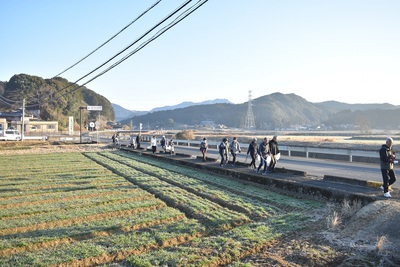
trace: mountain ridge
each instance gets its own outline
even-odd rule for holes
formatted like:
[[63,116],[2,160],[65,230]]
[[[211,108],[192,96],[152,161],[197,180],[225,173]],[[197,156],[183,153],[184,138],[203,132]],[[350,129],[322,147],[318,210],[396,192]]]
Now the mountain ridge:
[[[308,101],[300,96],[293,94],[272,93],[252,100],[252,108],[256,123],[256,128],[261,129],[283,129],[300,127],[313,128],[318,128],[322,125],[328,129],[342,129],[345,127],[356,127],[365,129],[377,127],[382,128],[391,128],[400,126],[400,107],[386,103],[378,104],[349,104],[336,101],[330,101],[314,103]],[[239,104],[211,104],[206,107],[199,105],[190,106],[185,108],[151,112],[144,115],[135,116],[128,120],[138,121],[152,127],[162,127],[166,128],[176,126],[194,125],[201,126],[207,122],[216,125],[224,125],[231,127],[244,128],[248,106],[248,102]],[[121,123],[127,123],[127,121],[122,120]]]

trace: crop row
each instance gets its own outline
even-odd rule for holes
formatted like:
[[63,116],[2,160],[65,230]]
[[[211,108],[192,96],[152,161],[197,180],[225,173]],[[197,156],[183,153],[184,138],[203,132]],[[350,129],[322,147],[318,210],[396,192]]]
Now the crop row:
[[[158,161],[147,162],[144,157],[135,158],[116,153],[88,153],[84,155],[76,153],[67,153],[61,155],[38,155],[13,163],[16,169],[22,169],[20,178],[11,172],[0,178],[2,194],[0,200],[0,266],[93,266],[124,261],[124,266],[222,266],[239,260],[261,249],[272,242],[278,242],[280,236],[299,230],[311,220],[303,211],[307,211],[307,201],[302,202],[290,197],[271,197],[272,192],[263,192],[255,186],[232,183],[229,179]],[[53,177],[46,171],[42,177],[38,168],[33,176],[28,173],[33,160],[40,161],[46,161],[47,169],[63,169],[61,173],[56,172]],[[88,177],[80,176],[81,168],[74,169],[74,160],[85,164],[90,170]],[[32,190],[27,190],[25,184],[17,181],[35,181]],[[294,206],[297,213],[281,207],[287,203]],[[259,190],[255,197],[251,197],[251,190]],[[274,203],[273,199],[280,199],[283,204]],[[7,162],[11,162],[11,157],[2,157]]]
[[[41,190],[25,190],[25,185],[7,187],[3,189],[14,189],[9,191],[9,196],[2,197],[0,201],[2,208],[0,216],[0,233],[1,237],[0,250],[1,259],[0,266],[47,266],[57,261],[66,262],[81,257],[85,247],[90,251],[96,251],[93,240],[107,236],[122,236],[141,229],[149,229],[159,225],[168,224],[185,219],[185,215],[173,208],[169,208],[161,201],[104,168],[83,157],[92,169],[100,170],[101,177],[92,176],[90,184],[81,183],[65,192],[61,191],[57,183],[60,177],[55,175],[56,184],[50,179],[46,182],[42,179],[43,185]],[[53,162],[64,169],[66,173],[74,173],[75,169],[68,162],[62,167],[63,158]],[[29,168],[30,161],[19,161],[14,167],[23,170]],[[76,252],[63,255],[57,254],[64,249]],[[40,179],[40,174],[34,177],[22,177],[26,180]],[[62,177],[66,184],[72,182],[68,178]],[[40,161],[41,155],[37,155],[36,160]],[[101,254],[107,253],[105,248]],[[76,153],[75,158],[81,155]],[[4,179],[10,178],[4,175]],[[85,242],[90,244],[84,246]],[[47,254],[51,256],[44,258]],[[108,176],[103,175],[108,172]]]
[[[89,153],[87,156],[118,173],[142,188],[150,192],[172,206],[176,207],[184,212],[187,216],[195,218],[204,222],[213,228],[223,229],[232,227],[234,225],[241,224],[249,221],[249,218],[243,214],[224,207],[218,204],[181,188],[168,183],[159,179],[158,177],[147,174],[132,168],[128,165],[119,162],[97,153]],[[151,168],[150,164],[148,167]]]
[[244,196],[240,196],[227,190],[223,190],[213,184],[208,184],[201,180],[185,175],[181,173],[164,168],[160,166],[150,165],[131,158],[125,157],[123,155],[108,153],[103,153],[103,155],[123,163],[137,170],[150,175],[156,175],[158,179],[174,185],[199,196],[210,200],[219,204],[220,205],[233,210],[244,213],[253,218],[251,219],[260,218],[258,219],[267,218],[272,214],[276,213],[278,209],[272,205]]
[[322,206],[320,202],[311,200],[303,199],[287,196],[268,190],[264,187],[260,186],[249,186],[242,183],[244,182],[228,177],[218,176],[199,170],[183,166],[178,166],[165,161],[159,161],[153,158],[140,156],[130,153],[130,154],[119,152],[119,155],[145,163],[160,167],[162,169],[169,170],[191,177],[208,184],[213,184],[221,188],[242,196],[248,196],[253,199],[257,199],[263,202],[279,207],[279,209],[284,209],[304,211],[310,208],[318,208]]
[[[321,202],[305,199],[299,199],[294,197],[282,195],[259,186],[250,186],[245,184],[241,181],[228,177],[218,176],[199,170],[183,166],[178,166],[165,161],[160,161],[150,157],[145,157],[130,153],[130,154],[119,152],[120,160],[124,162],[128,162],[137,166],[139,162],[144,163],[144,166],[151,165],[155,167],[154,171],[165,177],[170,177],[171,180],[177,180],[173,178],[179,176],[179,174],[192,179],[183,181],[187,185],[193,185],[196,191],[201,191],[208,190],[212,184],[216,189],[227,195],[223,198],[232,202],[231,196],[238,198],[242,205],[246,205],[246,201],[250,201],[252,203],[258,200],[265,205],[269,205],[271,209],[278,209],[281,213],[283,208],[291,211],[296,210],[300,212],[304,212],[311,207],[312,208],[317,208],[322,207]],[[115,159],[116,155],[113,156]]]

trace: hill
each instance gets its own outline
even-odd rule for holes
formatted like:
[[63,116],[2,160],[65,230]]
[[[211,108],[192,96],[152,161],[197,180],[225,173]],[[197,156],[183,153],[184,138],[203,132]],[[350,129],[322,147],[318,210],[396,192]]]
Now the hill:
[[[4,111],[10,111],[22,108],[22,100],[25,99],[26,103],[25,105],[26,111],[39,114],[41,120],[49,120],[58,121],[60,129],[66,128],[68,124],[68,120],[69,116],[80,117],[80,107],[85,107],[89,105],[98,106],[102,106],[101,116],[104,121],[115,120],[115,114],[113,109],[109,100],[93,91],[85,87],[78,88],[75,84],[69,82],[65,79],[60,77],[49,79],[44,79],[40,77],[23,74],[19,74],[14,76],[7,82],[2,82],[1,87],[4,89],[0,91],[3,101],[0,102],[0,108]],[[89,112],[83,108],[82,115],[86,120],[98,120],[98,112]]]
[[[294,125],[319,125],[323,119],[327,119],[329,115],[323,108],[317,106],[294,94],[285,95],[280,93],[275,93],[270,95],[261,97],[253,100],[253,111],[256,123],[256,127],[262,129],[273,129],[285,127],[291,127]],[[248,103],[240,104],[216,104],[191,106],[186,108],[180,108],[172,110],[152,112],[145,115],[135,117],[134,120],[155,127],[171,127],[178,124],[189,125],[200,125],[204,122],[211,122],[216,125],[221,124],[231,127],[239,128],[244,126],[248,107]],[[121,123],[127,123],[130,121],[126,120]]]
[[143,115],[148,113],[148,111],[139,111],[129,110],[124,108],[119,105],[111,103],[115,113],[115,119],[116,121],[120,121],[126,119],[136,116],[138,116]]
[[219,104],[223,103],[227,104],[231,104],[231,102],[229,100],[225,99],[216,99],[214,100],[209,100],[201,102],[194,102],[188,101],[180,103],[180,104],[169,106],[160,107],[152,109],[150,112],[163,111],[167,110],[171,110],[179,108],[184,108],[196,105],[202,105]]
[[[295,129],[300,127],[310,129],[321,129],[322,126],[326,129],[359,129],[363,130],[376,129],[397,129],[400,124],[400,109],[396,106],[388,104],[349,104],[332,101],[317,103],[313,103],[295,94],[274,93],[257,98],[252,101],[252,108],[257,129],[273,130],[280,129]],[[159,127],[168,128],[186,125],[196,126],[209,125],[224,125],[228,127],[239,128],[244,127],[248,108],[248,102],[240,104],[221,104],[199,105],[162,111],[150,112],[150,113],[132,118],[136,122],[140,122],[148,126],[152,129]],[[120,121],[124,124],[129,124],[130,119]]]
[[324,102],[315,103],[315,104],[324,108],[328,110],[333,113],[339,112],[345,110],[355,111],[360,110],[358,111],[373,110],[377,109],[388,110],[398,108],[397,106],[390,104],[386,103],[380,104],[350,104],[334,101],[326,101]]
[[153,109],[149,111],[141,111],[129,110],[120,106],[116,104],[112,104],[113,107],[116,115],[116,121],[121,121],[136,116],[144,115],[150,112],[163,111],[176,109],[180,108],[184,108],[196,105],[206,105],[222,103],[231,103],[229,100],[225,99],[217,99],[213,100],[209,100],[201,102],[198,102],[186,101],[176,105],[167,106],[159,107]]

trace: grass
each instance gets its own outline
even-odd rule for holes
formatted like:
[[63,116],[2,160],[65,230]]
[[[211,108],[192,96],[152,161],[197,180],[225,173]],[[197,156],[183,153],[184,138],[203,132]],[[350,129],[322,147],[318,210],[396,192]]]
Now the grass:
[[285,236],[295,233],[314,221],[313,215],[323,211],[323,203],[285,196],[257,187],[243,184],[224,177],[207,174],[201,171],[144,158],[127,156],[122,154],[106,152],[85,154],[77,153],[50,154],[1,156],[0,177],[0,266],[79,266],[112,265],[124,262],[124,266],[239,266],[247,266],[241,261],[247,257]]

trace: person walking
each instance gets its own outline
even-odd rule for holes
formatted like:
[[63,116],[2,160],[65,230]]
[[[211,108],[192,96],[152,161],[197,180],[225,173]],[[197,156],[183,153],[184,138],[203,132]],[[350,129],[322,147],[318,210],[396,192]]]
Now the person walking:
[[205,138],[203,138],[203,140],[200,145],[200,150],[202,153],[202,161],[205,162],[206,162],[206,156],[208,148],[208,146],[207,139]]
[[232,142],[231,143],[229,147],[233,160],[232,161],[232,166],[234,166],[236,162],[236,158],[238,153],[241,153],[241,148],[239,142],[238,142],[236,137],[234,137]]
[[227,163],[228,163],[228,151],[229,149],[228,140],[227,138],[223,138],[222,142],[219,145],[219,152],[221,160],[220,163],[220,167],[223,167],[224,161]]
[[162,138],[160,142],[160,144],[164,152],[165,154],[167,150],[167,140],[165,136],[162,136]]
[[379,151],[380,161],[380,167],[382,175],[383,183],[382,187],[381,185],[381,189],[383,189],[384,193],[384,197],[386,197],[390,198],[391,196],[390,192],[391,190],[390,186],[396,181],[396,177],[393,166],[395,158],[395,154],[393,150],[392,149],[393,143],[393,139],[389,137],[386,140],[385,144],[382,145]]
[[258,152],[258,149],[257,138],[253,138],[253,139],[250,143],[247,152],[247,157],[250,154],[252,160],[249,166],[249,168],[254,169],[256,169],[256,165],[255,164],[256,160],[256,156]]
[[116,141],[116,134],[114,133],[111,138],[113,143],[114,145]]
[[152,154],[153,153],[154,155],[156,151],[157,141],[156,137],[153,135],[151,139]]
[[170,150],[170,155],[175,155],[174,148],[174,141],[172,137],[169,141],[168,146],[169,144]]
[[142,137],[140,133],[139,133],[136,138],[136,146],[139,150],[140,146],[142,140]]
[[257,169],[257,173],[259,173],[261,168],[262,167],[263,167],[263,171],[262,174],[266,174],[267,168],[267,158],[269,154],[269,145],[267,137],[265,137],[263,141],[264,142],[261,142],[258,149],[258,153],[260,156],[260,163]]
[[277,136],[275,134],[272,139],[269,142],[269,150],[271,158],[270,164],[269,164],[268,168],[268,172],[272,173],[273,172],[275,171],[275,167],[277,162],[277,156],[280,152],[278,146],[277,140]]
[[133,135],[131,135],[130,138],[130,145],[132,149],[135,149],[136,147],[136,143],[135,139]]

